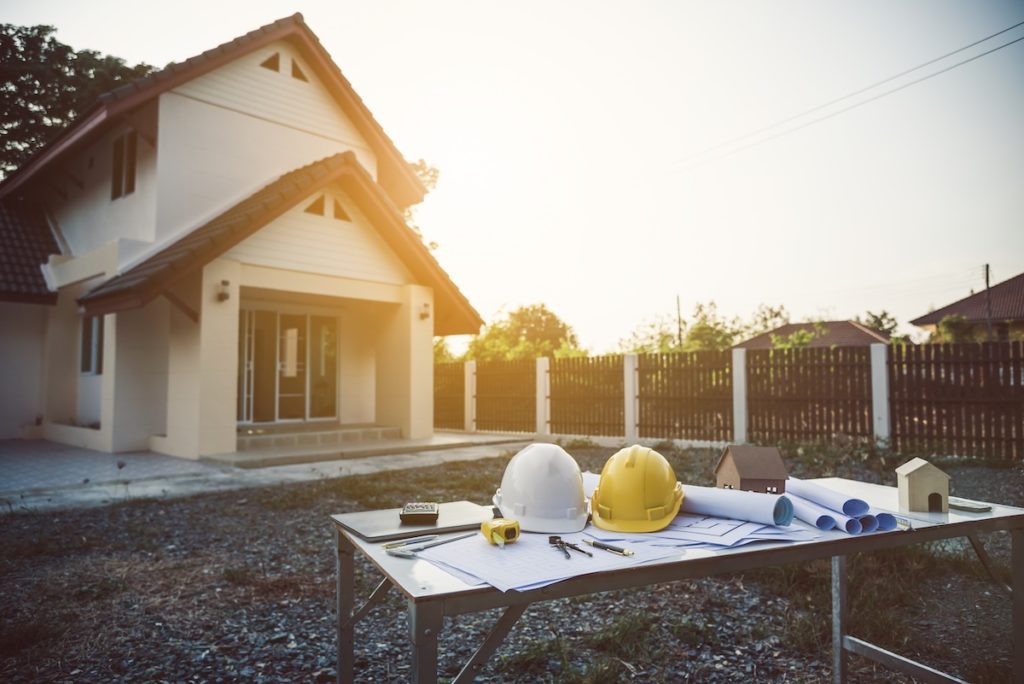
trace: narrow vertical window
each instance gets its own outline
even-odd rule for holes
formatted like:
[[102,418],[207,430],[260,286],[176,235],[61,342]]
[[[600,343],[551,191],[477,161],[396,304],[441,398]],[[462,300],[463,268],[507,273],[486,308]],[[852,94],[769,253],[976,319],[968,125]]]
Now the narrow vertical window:
[[81,336],[81,373],[86,374],[101,375],[103,368],[103,316],[90,316],[82,319]]
[[136,183],[137,135],[136,131],[131,131],[114,139],[112,149],[111,180],[111,199],[116,199],[134,192]]

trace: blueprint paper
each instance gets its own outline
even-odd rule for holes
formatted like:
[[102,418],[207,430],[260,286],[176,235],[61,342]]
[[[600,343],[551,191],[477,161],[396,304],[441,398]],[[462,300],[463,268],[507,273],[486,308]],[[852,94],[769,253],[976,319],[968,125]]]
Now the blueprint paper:
[[878,524],[878,531],[891,531],[896,529],[898,525],[897,517],[893,514],[875,509],[870,509],[869,513],[874,516]]
[[857,520],[861,523],[863,532],[868,533],[876,531],[879,526],[879,524],[875,516],[869,514],[858,516]]
[[582,543],[583,534],[579,533],[561,535],[562,539],[575,543],[591,552],[593,557],[570,550],[570,559],[566,559],[562,552],[549,544],[547,534],[521,534],[517,542],[501,547],[489,544],[479,535],[423,550],[416,555],[461,578],[472,577],[487,583],[502,591],[530,589],[588,573],[629,567],[664,558],[679,558],[682,552],[677,548],[656,547],[649,544],[631,544],[626,547],[634,552],[634,556],[626,557],[598,549],[591,549]]
[[868,514],[869,506],[865,501],[844,495],[828,488],[790,476],[786,482],[786,493],[796,495],[833,511],[840,512],[850,517],[857,517]]
[[770,525],[789,525],[793,517],[792,503],[783,495],[766,494],[692,485],[684,485],[684,496],[680,511],[749,521]]
[[826,531],[837,527],[837,521],[833,516],[833,512],[816,505],[795,495],[790,492],[787,496],[790,498],[794,508],[794,515],[797,519],[812,525],[821,530]]
[[[793,505],[795,508],[799,501],[801,509],[813,515],[820,516],[825,515],[835,520],[836,525],[835,529],[840,530],[849,534],[860,534],[865,528],[857,518],[852,518],[837,511],[830,510],[821,505],[792,493],[793,492],[787,492],[786,496],[793,500]],[[800,519],[813,525],[815,523],[809,521],[804,518]]]

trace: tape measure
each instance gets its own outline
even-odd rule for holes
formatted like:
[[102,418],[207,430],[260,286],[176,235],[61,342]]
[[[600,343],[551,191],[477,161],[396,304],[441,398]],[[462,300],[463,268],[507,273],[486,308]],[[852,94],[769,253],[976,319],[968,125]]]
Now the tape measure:
[[507,543],[512,543],[518,540],[520,533],[520,523],[516,520],[501,518],[496,518],[482,523],[481,528],[481,532],[490,544],[502,547]]

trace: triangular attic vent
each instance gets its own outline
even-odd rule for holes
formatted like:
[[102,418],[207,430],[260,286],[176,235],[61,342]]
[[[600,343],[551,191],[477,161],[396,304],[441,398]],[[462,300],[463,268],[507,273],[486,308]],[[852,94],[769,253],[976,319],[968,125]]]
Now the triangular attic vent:
[[333,212],[334,218],[338,220],[351,222],[351,218],[349,216],[345,211],[338,200],[334,198],[333,203]]
[[325,215],[325,201],[323,196],[320,196],[303,210],[307,213],[323,216]]
[[293,58],[291,65],[291,73],[292,77],[302,81],[308,82],[308,79],[303,71],[296,61]]
[[272,56],[260,63],[260,66],[265,68],[276,72],[280,70],[280,54],[275,52]]

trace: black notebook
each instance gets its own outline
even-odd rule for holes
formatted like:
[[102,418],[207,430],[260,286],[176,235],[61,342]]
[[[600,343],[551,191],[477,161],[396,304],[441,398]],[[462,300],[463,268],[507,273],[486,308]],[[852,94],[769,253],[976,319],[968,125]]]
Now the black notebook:
[[493,507],[483,506],[467,501],[458,501],[439,504],[438,521],[432,524],[403,524],[400,519],[401,508],[378,510],[334,515],[330,517],[335,523],[367,541],[388,541],[428,534],[478,529],[483,522],[493,518]]

